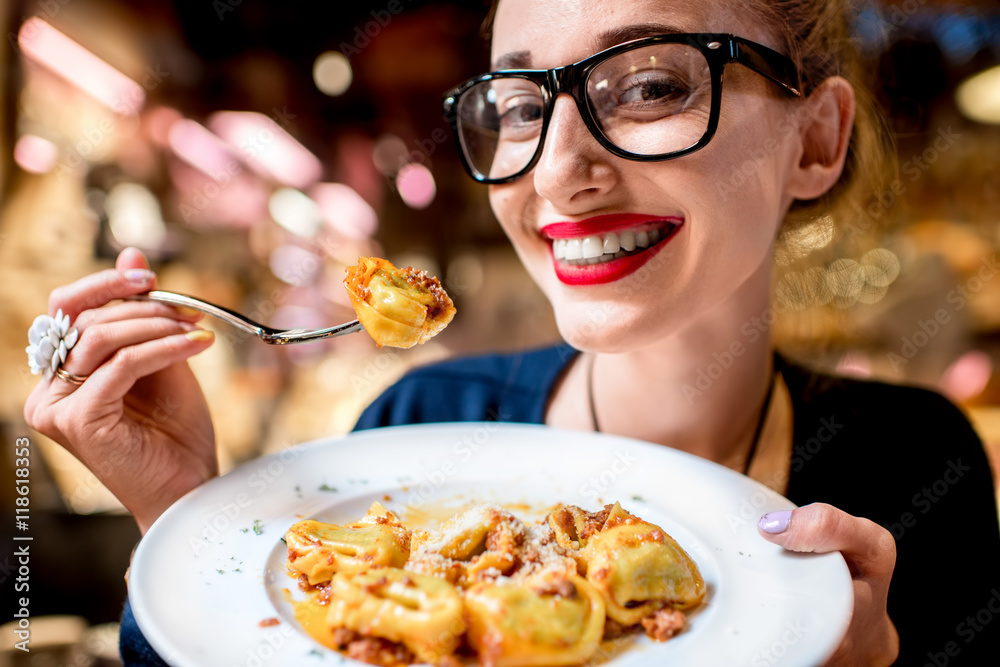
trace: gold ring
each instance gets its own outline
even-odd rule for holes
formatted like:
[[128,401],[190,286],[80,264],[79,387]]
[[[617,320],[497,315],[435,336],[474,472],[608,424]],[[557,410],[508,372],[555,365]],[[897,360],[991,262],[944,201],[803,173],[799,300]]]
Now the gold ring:
[[85,376],[77,375],[66,372],[63,368],[60,367],[55,370],[55,376],[70,384],[77,385],[82,385],[89,376]]

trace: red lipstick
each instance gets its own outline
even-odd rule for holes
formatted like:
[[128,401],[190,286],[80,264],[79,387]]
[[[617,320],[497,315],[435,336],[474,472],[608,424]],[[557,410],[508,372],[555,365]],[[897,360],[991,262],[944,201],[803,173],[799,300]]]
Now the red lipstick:
[[659,253],[676,235],[683,225],[684,219],[676,216],[655,216],[643,214],[625,213],[599,216],[576,222],[560,222],[547,225],[540,230],[541,235],[548,239],[580,239],[590,236],[598,236],[630,230],[642,231],[659,230],[660,239],[646,248],[637,248],[624,256],[592,264],[576,264],[555,258],[550,244],[550,255],[553,260],[556,276],[564,284],[576,286],[604,284],[619,280],[637,271]]

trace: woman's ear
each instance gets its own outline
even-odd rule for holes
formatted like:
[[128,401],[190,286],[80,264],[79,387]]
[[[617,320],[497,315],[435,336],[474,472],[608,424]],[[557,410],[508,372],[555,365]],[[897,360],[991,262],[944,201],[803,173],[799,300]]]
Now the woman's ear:
[[851,84],[841,76],[829,78],[816,88],[803,103],[803,111],[800,116],[799,133],[801,144],[801,156],[798,164],[793,166],[789,177],[787,189],[790,196],[799,200],[810,200],[818,198],[828,191],[840,178],[845,162],[855,114],[855,96]]

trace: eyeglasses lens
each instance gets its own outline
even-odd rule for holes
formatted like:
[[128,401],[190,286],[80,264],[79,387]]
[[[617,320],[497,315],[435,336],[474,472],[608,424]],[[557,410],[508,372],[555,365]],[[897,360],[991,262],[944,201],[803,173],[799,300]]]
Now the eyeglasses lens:
[[[591,115],[608,141],[624,151],[642,156],[664,156],[684,150],[698,143],[707,131],[711,114],[712,82],[708,62],[697,48],[684,44],[653,44],[620,53],[599,64],[590,71],[586,82],[587,102]],[[530,163],[538,147],[543,125],[544,106],[542,91],[535,82],[516,76],[502,76],[472,86],[458,101],[458,123],[461,147],[469,163],[481,176],[492,179],[502,179],[518,173]]]

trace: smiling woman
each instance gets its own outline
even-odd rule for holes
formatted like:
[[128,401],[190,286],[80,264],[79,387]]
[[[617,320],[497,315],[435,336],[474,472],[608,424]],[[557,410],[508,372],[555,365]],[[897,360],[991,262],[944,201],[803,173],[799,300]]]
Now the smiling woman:
[[[795,552],[842,552],[853,575],[854,609],[849,630],[828,665],[917,664],[946,650],[953,664],[985,664],[999,639],[981,634],[962,646],[956,629],[999,585],[1000,539],[990,469],[978,437],[958,409],[931,391],[825,376],[790,363],[775,352],[769,327],[745,330],[773,313],[771,292],[776,239],[783,230],[871,187],[866,173],[879,172],[885,139],[861,100],[845,5],[838,0],[499,0],[492,16],[492,70],[449,91],[443,102],[469,175],[487,186],[491,207],[523,264],[550,302],[565,344],[532,352],[455,360],[413,371],[375,400],[356,428],[427,422],[501,420],[607,432],[668,446],[736,470],[774,488],[802,507],[760,517],[760,537]],[[66,362],[66,372],[88,378],[79,386],[56,380],[39,384],[24,410],[28,421],[69,448],[129,507],[144,530],[173,502],[217,473],[211,420],[185,360],[211,344],[183,315],[132,302],[107,305],[109,301],[155,288],[155,279],[141,254],[126,250],[113,269],[54,292],[49,308],[68,313],[82,332]],[[914,499],[953,462],[968,469],[926,512]],[[172,422],[153,432],[142,428],[142,413],[163,396],[183,397]],[[137,664],[156,660],[133,625],[125,624],[123,653]],[[688,392],[707,372],[711,381],[704,391]],[[889,531],[907,515],[906,534]]]

